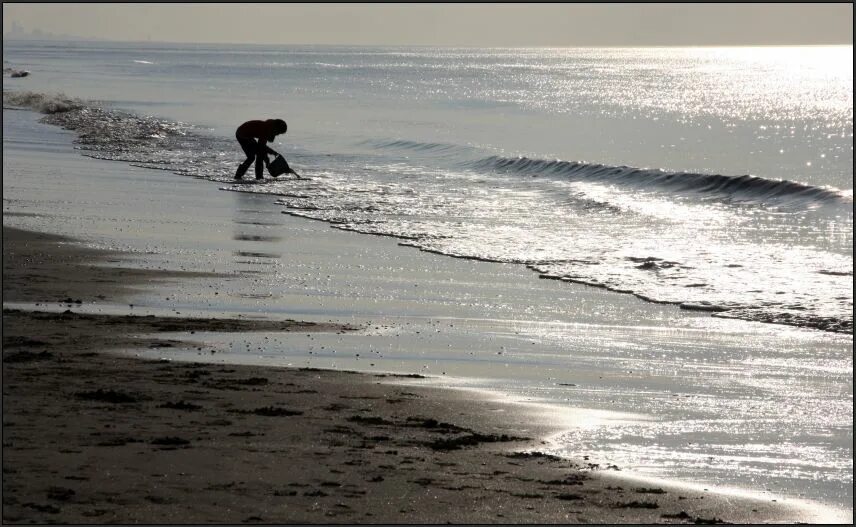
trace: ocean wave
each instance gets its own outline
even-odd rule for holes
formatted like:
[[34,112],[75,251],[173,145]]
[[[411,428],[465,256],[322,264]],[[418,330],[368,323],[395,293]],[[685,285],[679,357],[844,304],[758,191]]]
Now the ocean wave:
[[755,321],[766,323],[812,328],[824,331],[848,334],[853,334],[853,320],[833,317],[782,310],[775,310],[756,308],[738,308],[736,309],[725,309],[711,315],[715,317]]
[[378,148],[394,149],[407,150],[421,152],[444,152],[463,148],[461,146],[447,143],[431,142],[421,142],[406,140],[393,140],[389,141],[379,141],[381,142],[371,141],[367,143]]
[[3,75],[13,78],[21,78],[29,76],[30,71],[26,70],[11,68],[3,68]]
[[234,173],[234,167],[227,169],[240,155],[236,150],[232,156],[226,155],[226,150],[231,144],[229,140],[209,136],[199,132],[191,125],[151,116],[143,116],[111,108],[102,107],[94,102],[73,99],[61,94],[48,94],[28,92],[4,92],[4,103],[46,114],[40,121],[74,131],[76,135],[75,143],[85,156],[105,160],[120,161],[150,168],[159,168],[179,174],[214,179],[230,178],[229,172]]
[[[402,244],[453,257],[523,264],[543,277],[589,285],[630,294],[651,302],[677,304],[683,309],[706,311],[719,316],[806,327],[852,334],[852,296],[838,298],[830,313],[850,313],[842,316],[826,316],[827,311],[804,301],[806,310],[790,309],[779,301],[767,305],[733,300],[728,290],[720,291],[682,275],[695,264],[645,254],[629,256],[607,266],[598,254],[568,253],[578,259],[531,261],[513,250],[514,239],[507,240],[510,249],[492,253],[466,243],[468,232],[457,227],[473,216],[458,211],[448,199],[455,191],[442,184],[434,189],[440,202],[431,202],[430,192],[417,194],[408,186],[385,185],[373,167],[362,166],[342,179],[347,170],[333,170],[334,177],[314,176],[312,192],[296,193],[293,186],[264,186],[265,190],[232,187],[227,190],[278,194],[288,214],[324,221],[344,230],[400,238]],[[213,137],[188,124],[101,107],[61,95],[36,94],[29,92],[4,92],[4,101],[46,113],[41,121],[75,131],[78,146],[84,155],[215,181],[233,183],[232,176],[242,154],[231,138]],[[655,184],[704,193],[718,192],[754,194],[756,200],[762,196],[803,196],[799,199],[843,199],[833,191],[787,182],[694,174],[673,174],[657,171],[565,162],[491,157],[470,164],[480,170],[509,170],[522,174],[550,174],[588,180],[623,180],[645,185]],[[814,276],[823,277],[816,290],[848,281],[852,288],[852,267],[843,262],[825,260]],[[424,143],[403,140],[370,143],[376,146],[434,153],[466,147],[441,143]],[[683,285],[686,291],[666,295],[656,287],[665,283]],[[573,201],[572,210],[591,220],[586,201]],[[344,168],[363,163],[345,157]],[[456,221],[446,222],[450,210]],[[597,215],[607,210],[597,206]]]
[[3,95],[4,105],[9,105],[24,108],[32,109],[44,114],[52,114],[66,112],[84,108],[85,102],[78,99],[70,98],[62,94],[54,94],[54,95],[38,93],[28,91],[18,92],[8,92],[4,91]]
[[328,68],[339,69],[352,68],[356,67],[354,65],[346,64],[327,63],[323,62],[313,62],[312,65],[317,66],[323,68]]
[[534,159],[525,157],[513,158],[492,156],[464,164],[474,170],[507,172],[531,176],[554,176],[566,178],[573,181],[590,181],[656,189],[679,193],[716,197],[736,203],[765,204],[844,202],[852,204],[852,194],[829,187],[820,187],[784,180],[777,180],[748,175],[738,176],[684,172],[668,172],[660,170],[556,160]]

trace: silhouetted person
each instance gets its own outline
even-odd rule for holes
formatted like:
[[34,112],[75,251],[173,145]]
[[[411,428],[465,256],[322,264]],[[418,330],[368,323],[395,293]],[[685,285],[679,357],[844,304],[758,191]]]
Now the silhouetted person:
[[235,180],[240,180],[254,160],[256,179],[263,179],[263,165],[269,168],[268,154],[281,155],[266,145],[273,141],[276,135],[285,134],[287,130],[287,124],[282,119],[269,119],[264,121],[258,120],[250,120],[239,126],[236,131],[236,137],[247,157],[245,161],[239,165],[235,175]]

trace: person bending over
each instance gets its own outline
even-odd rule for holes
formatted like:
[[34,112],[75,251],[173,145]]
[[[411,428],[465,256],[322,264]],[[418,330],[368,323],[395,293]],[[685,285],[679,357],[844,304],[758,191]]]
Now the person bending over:
[[266,145],[273,141],[276,135],[285,134],[287,130],[287,124],[282,119],[269,119],[264,121],[260,120],[250,120],[239,126],[236,131],[236,138],[247,156],[246,160],[239,165],[235,175],[235,180],[240,180],[254,160],[256,179],[263,179],[263,165],[269,168],[268,154],[281,155]]

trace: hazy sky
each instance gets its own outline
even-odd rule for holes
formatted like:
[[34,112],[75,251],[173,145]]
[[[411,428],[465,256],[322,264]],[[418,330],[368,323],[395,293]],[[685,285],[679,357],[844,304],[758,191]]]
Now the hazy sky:
[[112,40],[281,44],[324,44],[494,46],[582,46],[792,44],[853,44],[852,4],[462,4],[28,4],[3,3],[3,28],[5,38],[19,35],[14,29]]

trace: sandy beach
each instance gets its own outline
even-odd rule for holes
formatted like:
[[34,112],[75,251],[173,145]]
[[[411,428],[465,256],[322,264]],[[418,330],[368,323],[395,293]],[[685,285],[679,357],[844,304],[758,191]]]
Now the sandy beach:
[[[35,146],[9,139],[4,158],[3,325],[3,519],[5,523],[446,523],[743,523],[816,521],[816,512],[798,504],[667,485],[648,485],[623,477],[621,465],[586,459],[564,459],[545,454],[545,438],[560,431],[565,423],[484,394],[440,388],[440,373],[390,373],[353,357],[338,363],[360,365],[361,373],[316,368],[222,363],[223,345],[213,345],[205,335],[215,334],[238,347],[260,335],[308,338],[359,338],[379,329],[362,320],[340,321],[337,311],[361,300],[344,297],[312,312],[309,301],[277,291],[278,311],[263,312],[272,300],[255,280],[274,261],[290,270],[312,268],[354,246],[377,259],[412,250],[352,233],[338,233],[316,222],[280,216],[298,227],[283,228],[290,252],[271,253],[270,215],[257,214],[267,199],[221,192],[207,182],[80,157],[68,147],[68,134],[35,123],[35,117],[15,125],[36,127],[45,141]],[[401,275],[453,273],[473,282],[517,279],[512,271],[482,262],[456,262],[441,270],[401,268]],[[400,275],[373,276],[353,255],[345,278],[353,288],[392,287]],[[218,315],[187,310],[176,298],[234,298],[233,310]],[[206,256],[227,241],[228,262],[191,266],[175,248],[188,247]],[[443,289],[420,294],[439,298],[433,310],[453,312],[456,306],[442,307]],[[406,303],[406,294],[391,295],[377,311]],[[418,355],[421,337],[414,336],[407,351]],[[299,302],[302,316],[288,317],[289,305]],[[101,192],[101,201],[87,202],[90,187]],[[211,237],[204,237],[204,221],[212,225]],[[74,181],[75,192],[63,192],[67,181]],[[68,235],[86,231],[87,241]],[[604,292],[594,291],[587,298],[593,302]],[[294,283],[309,282],[294,272]],[[147,312],[133,303],[148,302]]]
[[[396,375],[188,363],[135,359],[111,353],[118,349],[192,347],[194,331],[231,331],[352,332],[360,328],[330,324],[166,317],[93,315],[3,309],[3,523],[392,523],[650,523],[789,522],[805,519],[806,512],[788,506],[672,487],[647,487],[621,480],[619,468],[561,459],[538,452],[539,438],[554,430],[510,406],[444,389],[395,385]],[[4,227],[4,299],[48,304],[122,298],[124,287],[162,278],[177,278],[174,273],[134,273],[100,264],[111,254],[85,249],[65,238]],[[184,340],[158,338],[157,332],[182,332]]]

